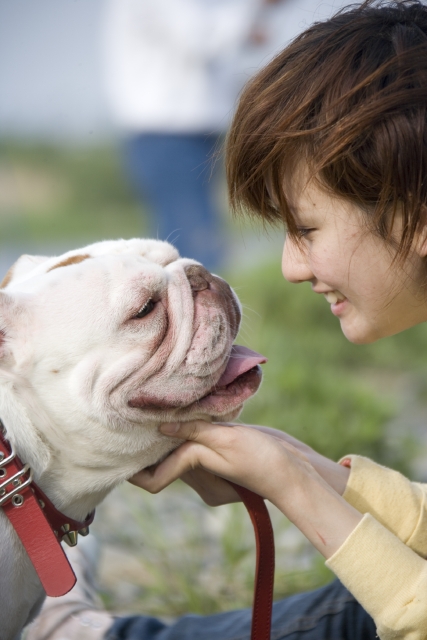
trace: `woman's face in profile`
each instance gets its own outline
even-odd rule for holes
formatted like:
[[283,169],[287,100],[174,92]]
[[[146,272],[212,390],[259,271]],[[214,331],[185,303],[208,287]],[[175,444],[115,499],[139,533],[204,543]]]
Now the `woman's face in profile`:
[[[332,196],[313,181],[305,182],[300,178],[293,182],[292,192],[288,190],[288,195],[300,236],[300,242],[289,236],[285,239],[282,262],[282,271],[285,278],[292,283],[310,282],[315,293],[323,294],[330,305],[331,312],[339,318],[344,335],[352,342],[360,344],[368,343],[396,333],[427,320],[427,294],[424,244],[418,251],[413,251],[403,265],[393,261],[395,254],[393,249],[367,228],[366,217],[356,205],[344,199]],[[397,222],[394,234],[399,234]]]

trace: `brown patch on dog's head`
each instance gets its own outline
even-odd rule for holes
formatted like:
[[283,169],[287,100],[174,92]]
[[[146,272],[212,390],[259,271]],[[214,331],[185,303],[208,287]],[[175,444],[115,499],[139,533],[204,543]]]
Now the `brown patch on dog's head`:
[[48,269],[48,272],[58,268],[65,267],[70,265],[79,263],[85,260],[90,258],[91,256],[87,254],[82,254],[84,255],[78,255],[72,256],[64,260],[53,266]]

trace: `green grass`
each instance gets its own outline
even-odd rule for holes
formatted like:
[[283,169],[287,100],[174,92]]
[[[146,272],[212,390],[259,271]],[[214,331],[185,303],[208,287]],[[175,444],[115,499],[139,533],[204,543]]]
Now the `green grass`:
[[57,243],[79,244],[97,240],[122,237],[132,237],[143,235],[146,227],[146,216],[123,177],[118,154],[111,148],[64,148],[48,146],[18,146],[12,143],[3,143],[0,147],[0,176],[3,172],[11,190],[15,187],[13,197],[0,199],[0,214],[1,232],[0,245],[8,243]]

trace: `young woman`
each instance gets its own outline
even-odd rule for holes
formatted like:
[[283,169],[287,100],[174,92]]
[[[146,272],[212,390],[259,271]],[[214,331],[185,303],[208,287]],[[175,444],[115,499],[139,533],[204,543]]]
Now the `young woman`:
[[[282,260],[283,276],[292,283],[311,282],[313,293],[324,295],[346,336],[352,343],[367,343],[392,335],[427,319],[427,7],[418,1],[378,2],[373,0],[340,12],[329,21],[313,25],[262,70],[243,93],[228,140],[228,174],[231,202],[235,209],[248,211],[268,222],[283,223],[287,229]],[[163,434],[188,440],[154,470],[140,472],[132,482],[155,493],[181,476],[211,505],[237,500],[237,496],[223,478],[239,483],[271,501],[288,517],[323,555],[339,580],[324,588],[277,603],[273,619],[273,638],[330,640],[370,638],[420,640],[427,636],[427,488],[355,454],[336,464],[282,432],[254,425],[213,425],[201,422],[161,425]],[[249,615],[233,612],[209,618],[185,617],[168,628],[150,618],[118,619],[109,631],[111,637],[169,640],[181,638],[249,638]]]

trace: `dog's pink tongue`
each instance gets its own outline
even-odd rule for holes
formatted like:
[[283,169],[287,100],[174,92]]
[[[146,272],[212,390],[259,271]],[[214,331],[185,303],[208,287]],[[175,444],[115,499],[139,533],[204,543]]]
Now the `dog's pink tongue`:
[[233,345],[228,363],[226,368],[216,386],[225,386],[236,379],[239,376],[248,371],[257,365],[267,362],[267,358],[246,347],[237,345]]

